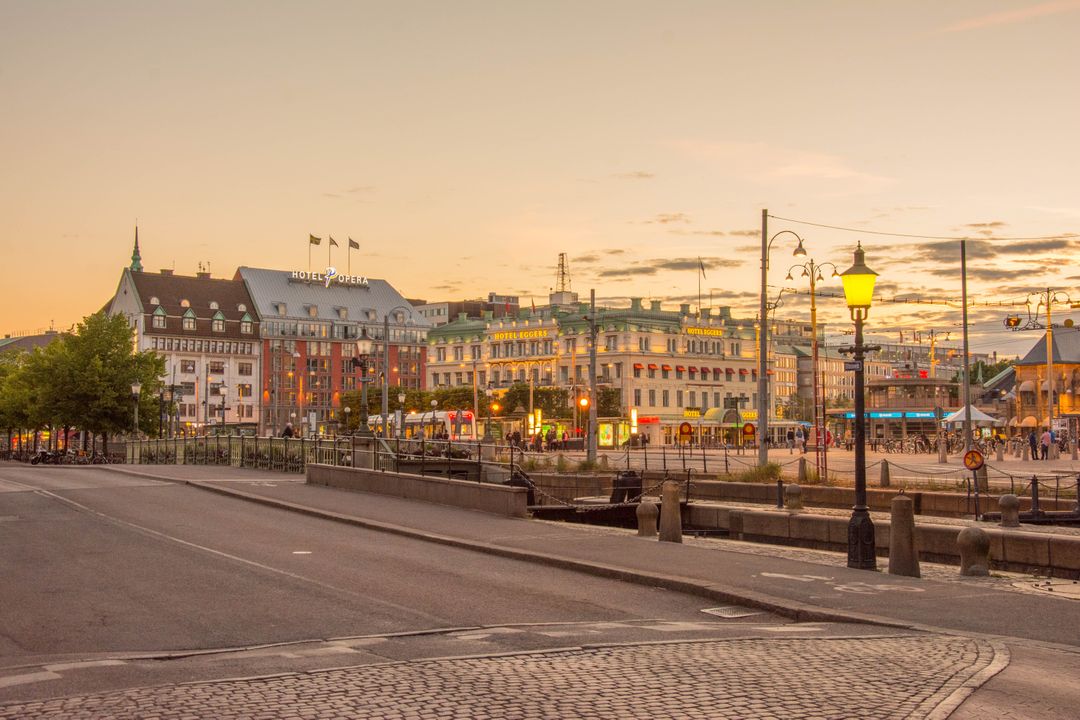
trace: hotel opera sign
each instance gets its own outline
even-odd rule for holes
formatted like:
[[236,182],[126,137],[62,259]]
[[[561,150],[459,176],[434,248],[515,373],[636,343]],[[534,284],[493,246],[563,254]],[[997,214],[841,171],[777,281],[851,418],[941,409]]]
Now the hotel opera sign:
[[291,279],[307,282],[319,282],[324,284],[324,287],[329,288],[331,284],[364,287],[368,287],[369,283],[367,277],[363,276],[349,275],[339,274],[335,267],[327,267],[325,272],[321,273],[308,271],[291,271]]
[[504,331],[491,333],[490,338],[491,341],[519,340],[530,339],[541,339],[549,337],[550,333],[548,330],[536,329],[538,330]]

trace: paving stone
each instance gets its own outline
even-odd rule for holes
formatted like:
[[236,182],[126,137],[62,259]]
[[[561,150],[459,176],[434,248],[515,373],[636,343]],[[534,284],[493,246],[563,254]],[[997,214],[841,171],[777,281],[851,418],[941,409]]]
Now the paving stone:
[[374,665],[267,678],[157,687],[0,707],[0,720],[34,718],[76,720],[158,718],[162,720],[272,716],[316,719],[401,720],[498,717],[513,720],[574,717],[620,718],[782,718],[789,720],[820,718],[920,718],[928,716],[996,658],[997,648],[979,639],[932,635],[897,635],[854,638],[774,638],[606,647],[505,657],[449,659]]

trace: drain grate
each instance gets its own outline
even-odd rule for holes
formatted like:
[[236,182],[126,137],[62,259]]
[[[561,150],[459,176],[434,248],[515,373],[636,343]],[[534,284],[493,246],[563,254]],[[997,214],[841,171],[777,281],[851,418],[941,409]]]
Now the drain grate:
[[728,619],[734,619],[753,616],[763,614],[762,612],[739,606],[723,606],[719,607],[702,609],[701,612],[723,618]]

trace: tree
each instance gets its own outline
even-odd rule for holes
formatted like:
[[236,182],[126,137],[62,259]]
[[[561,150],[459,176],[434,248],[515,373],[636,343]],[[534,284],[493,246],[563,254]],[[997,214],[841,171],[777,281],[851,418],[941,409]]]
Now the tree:
[[620,388],[606,387],[598,388],[597,417],[613,418],[622,416],[621,398],[622,394]]
[[[557,418],[571,417],[572,409],[569,404],[570,400],[569,392],[565,388],[547,387],[533,387],[533,409],[540,408],[544,417]],[[503,409],[503,414],[512,414],[519,406],[527,411],[529,407],[529,383],[515,383],[508,388],[500,403]]]

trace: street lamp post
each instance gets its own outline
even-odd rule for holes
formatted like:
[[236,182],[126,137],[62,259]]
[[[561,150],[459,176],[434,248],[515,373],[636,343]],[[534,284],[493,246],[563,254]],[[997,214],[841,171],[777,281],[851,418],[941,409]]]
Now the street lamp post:
[[131,384],[131,390],[134,407],[133,433],[137,440],[139,429],[139,420],[138,415],[140,395],[142,386],[140,382],[137,380]]
[[768,334],[768,321],[767,282],[769,254],[772,243],[781,235],[787,233],[792,235],[799,241],[793,253],[794,256],[805,256],[806,252],[803,246],[803,239],[792,230],[782,230],[770,238],[768,234],[768,209],[762,209],[761,249],[761,278],[759,320],[760,324],[758,357],[758,457],[759,465],[764,466],[768,461],[768,449],[767,445],[769,408],[767,368]]
[[[434,429],[435,414],[438,404],[438,400],[433,399],[430,401],[430,405],[432,414],[433,436],[432,440],[436,439],[434,437],[435,432]],[[423,422],[421,430],[422,435],[426,435]]]
[[406,393],[400,391],[397,397],[399,402],[399,408],[398,412],[399,416],[397,431],[397,434],[400,441],[404,436],[405,412],[405,407]]
[[346,434],[354,434],[351,428],[350,419],[352,408],[348,406],[346,406],[343,411],[344,411],[346,420]]
[[828,262],[819,265],[811,258],[806,263],[794,265],[789,269],[786,279],[793,280],[791,271],[801,267],[803,277],[808,277],[810,286],[812,343],[812,357],[813,413],[815,433],[815,457],[817,474],[820,479],[825,479],[827,474],[827,448],[824,411],[821,407],[821,397],[819,393],[819,340],[816,305],[816,283],[825,279],[821,272],[822,268],[828,266],[832,268],[831,278],[839,275],[835,264]]
[[359,366],[361,370],[361,399],[358,420],[359,426],[357,434],[361,436],[368,436],[372,434],[368,424],[368,400],[367,385],[370,380],[368,376],[368,363],[374,344],[367,336],[365,329],[355,343],[356,356],[353,361],[355,366]]
[[[383,376],[381,402],[381,410],[383,417],[383,438],[389,438],[388,408],[389,398],[389,349],[390,341],[389,320],[390,314],[402,310],[408,311],[411,320],[412,314],[411,307],[399,305],[384,313],[383,332]],[[400,347],[399,349],[399,365],[400,363]]]
[[226,430],[225,418],[226,410],[226,402],[228,390],[227,385],[223,384],[219,387],[219,391],[221,398],[221,434],[225,434]]
[[159,392],[158,435],[158,439],[163,437],[165,406],[165,391],[163,387]]
[[845,364],[846,369],[854,369],[855,477],[855,500],[848,530],[848,567],[860,569],[876,569],[875,529],[867,507],[865,451],[865,435],[864,360],[866,352],[879,349],[875,346],[866,346],[863,342],[863,324],[870,308],[877,273],[865,265],[864,252],[860,243],[854,253],[854,264],[841,275],[846,302],[855,325],[854,346],[841,351],[852,354],[853,362]]

